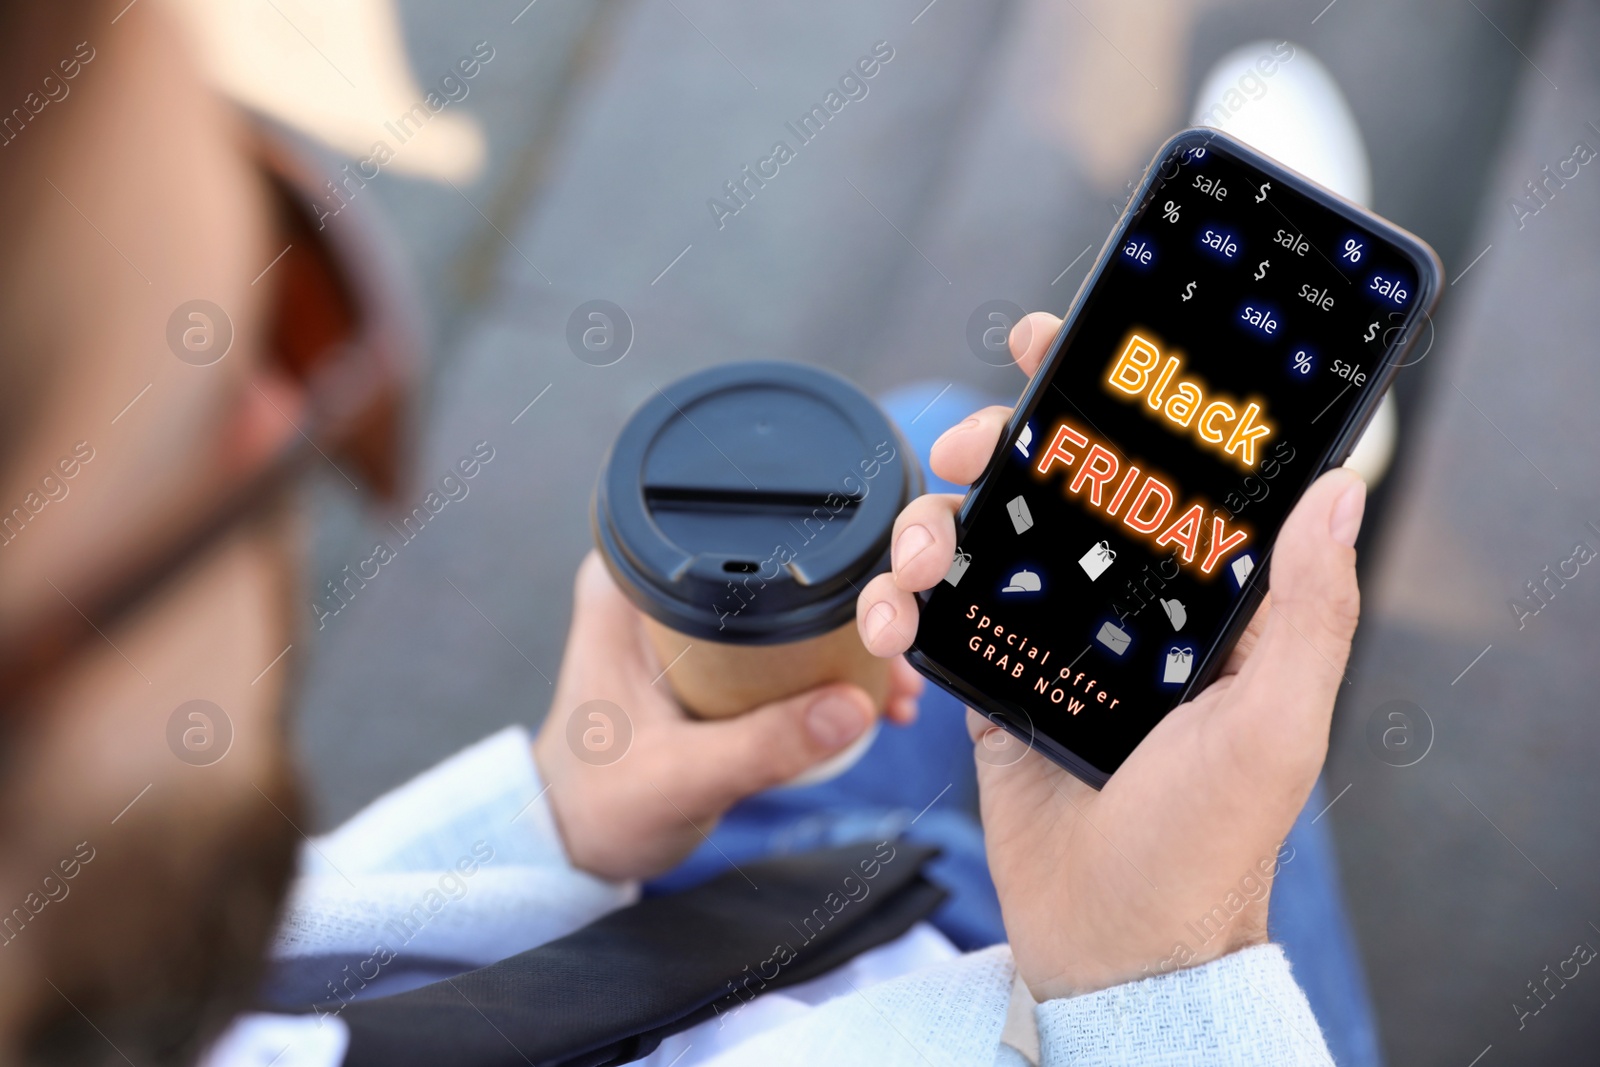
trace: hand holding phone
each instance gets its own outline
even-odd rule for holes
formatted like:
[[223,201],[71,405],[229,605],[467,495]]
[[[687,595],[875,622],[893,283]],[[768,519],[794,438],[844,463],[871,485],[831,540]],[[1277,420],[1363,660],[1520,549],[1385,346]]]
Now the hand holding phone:
[[1217,131],[1195,128],[1178,134],[1159,151],[1042,358],[1027,388],[954,518],[961,563],[925,592],[908,661],[928,678],[1094,786],[1104,785],[1161,719],[1216,678],[1266,590],[1275,540],[1293,505],[1323,472],[1343,462],[1373,413],[1440,290],[1440,264],[1425,243]]
[[[988,857],[1019,971],[1037,1000],[1077,994],[1208,961],[1265,939],[1266,902],[1282,842],[1311,789],[1326,751],[1330,719],[1359,611],[1353,550],[1366,493],[1357,475],[1343,469],[1328,472],[1305,493],[1282,526],[1274,553],[1273,588],[1212,683],[1162,719],[1100,791],[1083,783],[1020,739],[970,712]],[[896,523],[892,571],[869,582],[858,602],[858,620],[867,648],[884,657],[906,651],[917,631],[921,605],[916,594],[943,582],[956,554],[956,517],[962,497],[930,494],[909,504]],[[994,406],[977,413],[942,436],[930,456],[935,473],[964,485],[981,476],[1011,419],[1011,410]],[[1053,316],[1035,313],[1013,330],[1013,352],[1024,373],[1035,373],[1061,325]]]

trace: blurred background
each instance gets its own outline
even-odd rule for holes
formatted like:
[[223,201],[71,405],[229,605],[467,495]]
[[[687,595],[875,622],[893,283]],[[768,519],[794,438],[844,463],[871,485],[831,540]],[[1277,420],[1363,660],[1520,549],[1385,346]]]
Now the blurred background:
[[[297,738],[318,827],[330,827],[378,793],[511,720],[535,725],[546,712],[568,622],[571,574],[589,545],[588,500],[603,452],[631,411],[659,385],[704,366],[739,358],[795,359],[834,368],[875,392],[914,382],[932,399],[952,383],[1013,400],[1022,377],[978,358],[966,338],[969,315],[988,300],[1063,312],[1155,147],[1188,120],[1199,79],[1220,55],[1249,40],[1288,40],[1321,58],[1349,96],[1372,162],[1375,209],[1433,243],[1451,280],[1434,330],[1399,381],[1400,433],[1395,465],[1375,495],[1363,536],[1364,614],[1324,785],[1389,1062],[1462,1065],[1590,1061],[1600,1034],[1600,973],[1541,984],[1583,943],[1600,947],[1600,725],[1595,690],[1600,568],[1549,579],[1581,542],[1600,550],[1597,332],[1600,328],[1600,163],[1533,198],[1528,185],[1600,140],[1600,11],[1579,0],[1144,0],[821,0],[789,5],[683,0],[186,0],[200,51],[224,88],[298,130],[331,173],[388,142],[395,155],[347,201],[376,220],[411,273],[432,359],[415,503],[480,440],[495,450],[483,472],[319,631],[308,606],[328,582],[390,535],[331,482],[311,490],[305,692]],[[707,206],[757,161],[879,41],[893,53],[867,87],[732,217]],[[569,318],[590,300],[613,302],[631,342],[620,362],[592,366],[569,344]],[[402,144],[393,125],[432,90],[451,102]]]

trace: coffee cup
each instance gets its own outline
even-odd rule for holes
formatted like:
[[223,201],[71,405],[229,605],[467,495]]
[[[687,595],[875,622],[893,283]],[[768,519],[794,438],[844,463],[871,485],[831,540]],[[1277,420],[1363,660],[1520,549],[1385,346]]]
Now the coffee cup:
[[922,491],[921,469],[902,437],[877,405],[840,375],[805,365],[776,362],[744,362],[707,369],[661,388],[632,415],[606,456],[594,494],[592,516],[595,544],[619,587],[644,616],[646,632],[673,694],[690,713],[705,720],[729,717],[826,683],[851,681],[865,689],[881,712],[890,688],[889,662],[870,655],[855,630],[855,596],[870,578],[888,568],[892,525],[901,508]]

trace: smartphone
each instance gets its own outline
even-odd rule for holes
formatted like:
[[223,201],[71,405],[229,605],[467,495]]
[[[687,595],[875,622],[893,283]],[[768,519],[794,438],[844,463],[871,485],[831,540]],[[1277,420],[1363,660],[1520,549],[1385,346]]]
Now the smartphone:
[[1177,134],[1159,150],[1065,317],[1063,327],[1024,393],[997,451],[956,515],[958,552],[948,576],[925,595],[910,661],[921,673],[1093,786],[1101,787],[1164,715],[1212,681],[1266,592],[1274,540],[1294,504],[1318,476],[1346,459],[1417,338],[1429,332],[1443,272],[1437,256],[1423,241],[1214,129],[1194,128]]

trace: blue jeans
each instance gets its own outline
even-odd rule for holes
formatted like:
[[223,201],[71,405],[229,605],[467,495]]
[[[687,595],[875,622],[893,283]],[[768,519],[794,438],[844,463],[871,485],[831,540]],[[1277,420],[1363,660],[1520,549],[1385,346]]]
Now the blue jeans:
[[[931,686],[922,698],[918,722],[907,728],[884,727],[861,760],[843,775],[814,786],[773,790],[751,798],[732,809],[706,842],[679,867],[646,886],[647,895],[678,890],[723,872],[729,863],[855,841],[899,837],[940,846],[943,854],[928,867],[928,876],[951,893],[931,920],[957,947],[969,951],[1006,940],[995,890],[986,865],[972,754],[962,703]],[[1376,1067],[1380,1063],[1374,1019],[1364,977],[1340,893],[1335,857],[1326,824],[1312,821],[1327,803],[1320,782],[1288,836],[1269,911],[1269,935],[1285,949],[1339,1067]],[[941,387],[933,383],[899,388],[883,399],[883,405],[921,459],[929,492],[956,492],[962,489],[936,479],[926,465],[933,440],[945,429],[994,400],[952,387],[925,408]]]

